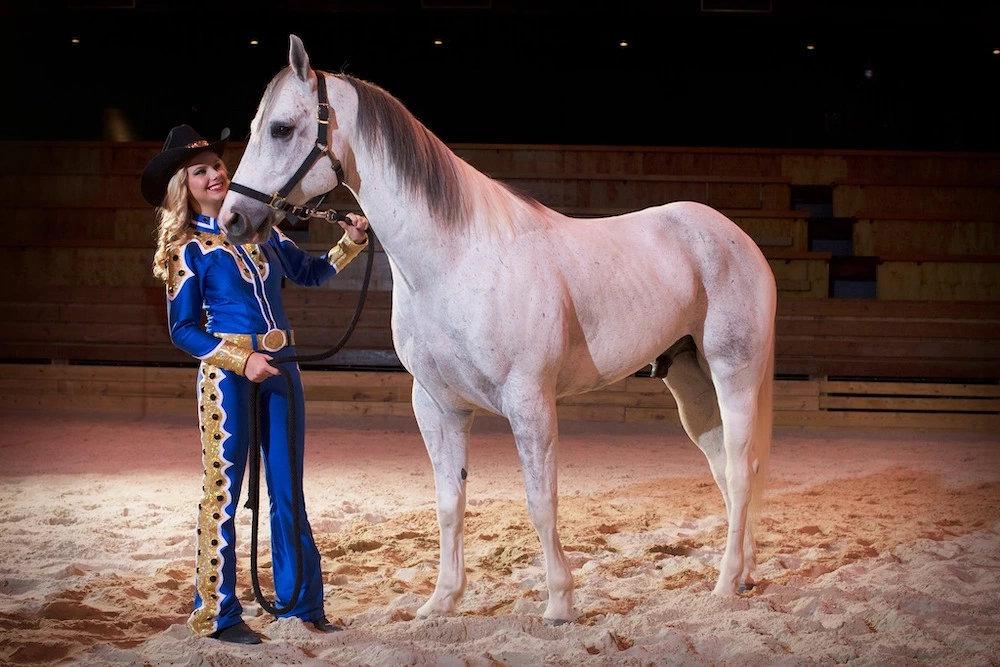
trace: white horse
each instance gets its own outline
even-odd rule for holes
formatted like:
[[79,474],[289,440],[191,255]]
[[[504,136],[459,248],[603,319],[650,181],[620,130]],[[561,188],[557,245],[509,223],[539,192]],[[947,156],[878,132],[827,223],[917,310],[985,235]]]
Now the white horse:
[[[554,624],[574,620],[573,579],[557,532],[557,398],[601,388],[638,372],[650,363],[675,397],[685,431],[706,456],[725,503],[729,529],[714,594],[731,595],[750,587],[757,553],[750,522],[763,489],[770,446],[776,288],[769,265],[753,241],[725,215],[697,202],[676,202],[608,218],[572,219],[488,177],[458,157],[385,90],[352,77],[312,71],[302,42],[292,34],[288,65],[273,78],[262,97],[234,182],[271,194],[294,173],[313,143],[317,104],[329,88],[329,122],[320,122],[318,145],[282,195],[301,202],[334,188],[340,179],[352,190],[383,246],[392,272],[392,333],[397,356],[413,377],[412,406],[433,467],[440,532],[440,567],[434,594],[417,612],[420,617],[454,614],[466,587],[463,541],[468,439],[477,408],[508,418],[523,469],[528,509],[544,553],[549,598],[542,618]],[[256,233],[266,237],[277,216],[261,200],[230,190],[219,217],[232,242],[245,242]],[[312,165],[317,153],[329,155],[332,164]]]

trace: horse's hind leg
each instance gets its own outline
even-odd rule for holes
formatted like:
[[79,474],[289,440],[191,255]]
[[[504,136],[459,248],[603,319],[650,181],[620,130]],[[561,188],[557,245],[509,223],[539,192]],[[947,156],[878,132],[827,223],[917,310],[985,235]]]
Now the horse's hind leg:
[[726,461],[723,434],[723,427],[714,385],[699,363],[697,351],[693,346],[683,348],[679,354],[658,358],[658,371],[665,374],[664,381],[677,403],[681,422],[690,439],[702,450],[708,460],[712,474],[722,494],[728,515],[729,501],[725,475]]
[[[726,474],[727,459],[722,419],[715,387],[707,371],[707,365],[699,356],[697,349],[689,336],[680,341],[659,357],[653,370],[658,370],[675,399],[683,427],[690,438],[706,456],[714,479],[722,494],[728,522],[731,516],[731,506]],[[751,576],[755,564],[756,546],[751,532],[747,530],[744,537],[744,564],[738,585],[742,588],[754,586]]]
[[418,610],[417,615],[424,618],[432,616],[448,615],[454,612],[464,593],[466,582],[464,562],[464,515],[466,503],[467,446],[474,414],[471,410],[462,410],[438,405],[416,380],[413,386],[413,409],[432,464],[435,479],[438,521],[440,530],[440,562],[437,583],[431,598]]
[[721,561],[719,579],[713,593],[721,595],[730,595],[737,592],[754,567],[756,549],[750,527],[750,507],[757,466],[754,448],[754,437],[757,419],[758,392],[761,381],[758,368],[751,365],[724,376],[713,374],[723,426],[723,438],[726,461],[725,476],[729,499],[727,511],[729,527],[725,551]]
[[527,504],[530,516],[540,540],[545,559],[549,598],[543,618],[550,623],[559,624],[574,620],[576,616],[573,606],[573,578],[558,536],[557,527],[558,492],[557,485],[557,418],[554,398],[543,398],[536,394],[528,398],[520,397],[507,403],[505,411],[512,427],[523,471]]

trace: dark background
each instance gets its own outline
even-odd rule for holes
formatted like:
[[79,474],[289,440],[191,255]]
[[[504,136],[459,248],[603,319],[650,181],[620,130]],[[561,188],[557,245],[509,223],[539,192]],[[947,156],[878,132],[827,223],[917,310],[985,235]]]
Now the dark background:
[[288,33],[301,36],[315,68],[355,75],[386,87],[446,143],[469,142],[1000,151],[1000,122],[995,101],[1000,81],[999,3],[941,2],[926,3],[795,0],[714,0],[571,2],[480,0],[265,1],[65,0],[0,3],[6,86],[0,140],[162,140],[171,126],[187,121],[211,138],[228,125],[237,139],[243,139],[267,81],[287,63]]

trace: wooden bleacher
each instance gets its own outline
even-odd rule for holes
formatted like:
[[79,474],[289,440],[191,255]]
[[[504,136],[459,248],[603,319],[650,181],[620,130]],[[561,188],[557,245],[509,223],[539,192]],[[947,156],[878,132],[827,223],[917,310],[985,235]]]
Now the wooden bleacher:
[[858,217],[858,213],[921,216],[932,216],[939,219],[988,218],[996,215],[1000,201],[1000,187],[997,183],[971,182],[960,183],[929,181],[876,181],[856,179],[838,179],[833,182],[833,208],[835,217]]
[[1000,255],[961,255],[908,253],[910,254],[883,254],[878,257],[877,278],[878,298],[917,301],[929,300],[938,301],[946,300],[987,302],[994,303],[1000,300]]
[[1000,238],[997,220],[1000,214],[975,218],[968,216],[943,215],[933,216],[926,213],[914,215],[861,211],[854,215],[853,242],[855,254],[873,256],[909,254],[913,255],[990,256],[1000,255]]
[[[907,426],[988,430],[1000,427],[1000,305],[996,236],[1000,155],[739,149],[488,145],[454,145],[455,152],[487,174],[509,182],[570,216],[612,215],[676,199],[695,199],[720,208],[763,248],[779,286],[776,423],[784,425]],[[5,286],[5,326],[0,329],[0,406],[45,409],[67,406],[147,411],[193,411],[193,361],[169,343],[162,290],[148,272],[153,246],[153,216],[138,194],[138,172],[160,145],[93,143],[10,143],[0,154],[0,196],[6,233],[0,241],[0,278]],[[304,373],[310,411],[332,414],[409,415],[410,377],[397,369],[389,328],[391,278],[384,255],[379,255],[363,318],[343,353],[328,363],[307,365]],[[817,184],[832,187],[835,211],[852,217],[855,254],[878,256],[877,299],[830,299],[830,253],[809,251],[809,213],[790,208],[790,187]],[[352,315],[363,268],[360,259],[342,276],[319,289],[286,288],[286,304],[303,354],[331,346]],[[560,416],[570,419],[677,422],[676,407],[660,381],[636,375],[601,391],[560,400]],[[312,225],[297,239],[306,248],[321,250],[337,239],[337,230],[325,223]],[[226,156],[233,167],[242,147],[236,143]],[[335,206],[357,208],[340,194]]]

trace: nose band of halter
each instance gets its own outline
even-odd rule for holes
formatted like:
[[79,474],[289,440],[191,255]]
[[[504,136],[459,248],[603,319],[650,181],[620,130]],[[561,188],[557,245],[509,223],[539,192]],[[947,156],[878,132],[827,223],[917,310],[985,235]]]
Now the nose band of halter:
[[[295,173],[283,187],[271,196],[235,182],[231,182],[229,188],[234,191],[266,204],[271,208],[299,218],[308,217],[317,217],[317,209],[293,205],[287,202],[287,197],[322,156],[326,155],[329,159],[339,185],[344,182],[344,172],[341,163],[333,156],[327,143],[330,112],[324,72],[315,69],[318,102],[317,117],[317,138],[311,150]],[[347,220],[346,215],[336,214],[332,219]],[[320,213],[320,217],[331,217]]]

